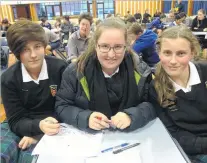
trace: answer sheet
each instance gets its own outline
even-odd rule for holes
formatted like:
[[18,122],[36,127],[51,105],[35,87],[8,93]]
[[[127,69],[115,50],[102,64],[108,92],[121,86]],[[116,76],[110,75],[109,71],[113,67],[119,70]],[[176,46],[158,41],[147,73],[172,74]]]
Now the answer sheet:
[[103,134],[103,133],[92,134],[79,130],[72,126],[64,124],[61,124],[61,128],[59,133],[56,135],[51,136],[45,135],[42,138],[36,146],[32,153],[32,155],[51,155],[55,156],[82,157],[91,157],[96,156],[99,154],[102,142]]

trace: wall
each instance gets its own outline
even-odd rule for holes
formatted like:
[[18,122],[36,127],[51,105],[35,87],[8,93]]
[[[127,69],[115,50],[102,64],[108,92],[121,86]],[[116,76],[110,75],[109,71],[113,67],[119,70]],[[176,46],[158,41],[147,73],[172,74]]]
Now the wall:
[[13,13],[12,9],[10,5],[0,5],[0,22],[3,20],[1,19],[8,18],[9,21],[12,22],[14,21]]
[[138,10],[143,14],[146,8],[147,9],[149,10],[149,13],[153,15],[155,13],[156,9],[159,9],[161,12],[162,10],[163,1],[161,0],[155,0],[157,1],[153,0],[149,1],[148,0],[142,1],[138,0],[140,1],[135,0],[127,1],[116,0],[115,2],[115,6],[116,14],[118,13],[122,15],[122,16],[126,15],[127,11],[130,11],[130,14],[134,15]]

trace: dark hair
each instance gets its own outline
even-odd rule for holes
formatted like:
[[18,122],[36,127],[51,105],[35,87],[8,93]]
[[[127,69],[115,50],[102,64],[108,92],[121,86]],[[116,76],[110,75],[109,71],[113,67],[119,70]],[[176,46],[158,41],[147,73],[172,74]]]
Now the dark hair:
[[65,20],[69,21],[69,19],[70,19],[68,15],[65,15],[64,18]]
[[90,13],[86,12],[84,13],[83,13],[79,16],[78,21],[80,25],[81,20],[84,19],[88,20],[90,22],[90,26],[93,22],[93,18]]
[[45,23],[47,19],[45,18],[41,18],[40,20],[44,23]]
[[126,22],[128,22],[132,23],[136,22],[136,20],[134,16],[131,15],[126,18]]
[[9,22],[7,18],[5,18],[2,20],[2,24],[9,24]]
[[175,20],[178,20],[183,18],[186,17],[186,14],[183,12],[180,13],[175,15]]
[[140,32],[143,33],[143,30],[139,23],[134,23],[129,27],[128,32],[128,34],[133,34],[138,35]]
[[161,14],[160,17],[160,19],[166,18],[166,15],[165,14]]
[[45,47],[47,46],[47,42],[44,29],[38,24],[28,20],[19,20],[14,24],[10,26],[7,32],[7,37],[8,45],[11,51],[13,52],[17,59],[20,59],[20,54],[28,42],[29,41],[38,41],[42,43]]

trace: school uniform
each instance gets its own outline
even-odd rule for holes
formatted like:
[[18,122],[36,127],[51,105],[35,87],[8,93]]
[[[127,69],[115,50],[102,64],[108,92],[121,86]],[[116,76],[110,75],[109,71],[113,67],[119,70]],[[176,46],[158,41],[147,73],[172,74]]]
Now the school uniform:
[[173,102],[164,108],[160,107],[157,101],[157,96],[156,92],[154,88],[154,83],[152,83],[150,91],[150,101],[156,109],[158,115],[168,130],[172,135],[180,144],[184,150],[189,156],[193,156],[207,153],[207,99],[206,101],[207,93],[207,63],[189,63],[190,71],[190,75],[188,83],[186,89],[173,82],[173,84],[175,91],[176,99],[168,99]]
[[11,130],[17,135],[21,137],[26,136],[33,136],[43,134],[39,127],[39,122],[43,119],[50,116],[55,117],[54,111],[55,99],[55,93],[59,87],[61,82],[62,74],[67,64],[63,61],[55,58],[45,56],[42,67],[38,80],[33,80],[30,76],[22,63],[18,62],[15,64],[2,74],[1,83],[1,88],[2,99],[5,109],[8,122]]

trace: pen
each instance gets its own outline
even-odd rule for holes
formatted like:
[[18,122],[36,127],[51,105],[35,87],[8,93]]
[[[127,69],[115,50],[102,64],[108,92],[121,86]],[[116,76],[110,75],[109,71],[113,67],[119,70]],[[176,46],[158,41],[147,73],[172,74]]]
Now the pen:
[[120,149],[113,151],[113,154],[117,154],[124,151],[125,150],[135,147],[139,145],[140,145],[140,143],[137,143],[130,145]]
[[129,143],[123,143],[123,144],[115,146],[116,147],[112,147],[102,150],[101,152],[103,153],[111,151],[118,148],[127,146]]
[[[116,126],[111,123],[109,123],[110,127],[114,129],[116,129]],[[99,120],[102,120],[102,117],[98,116],[94,117]]]

